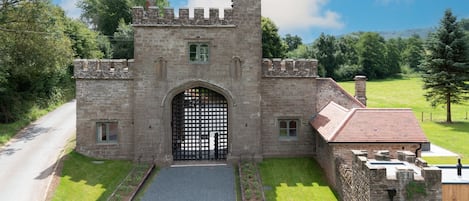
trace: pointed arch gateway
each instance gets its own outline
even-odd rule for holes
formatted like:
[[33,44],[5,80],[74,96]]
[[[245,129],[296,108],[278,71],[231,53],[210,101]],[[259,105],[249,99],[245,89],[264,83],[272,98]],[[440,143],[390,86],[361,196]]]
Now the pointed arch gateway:
[[172,119],[171,123],[172,131],[172,152],[174,160],[225,160],[228,152],[228,100],[222,95],[209,89],[202,87],[196,87],[185,90],[174,97],[172,101]]

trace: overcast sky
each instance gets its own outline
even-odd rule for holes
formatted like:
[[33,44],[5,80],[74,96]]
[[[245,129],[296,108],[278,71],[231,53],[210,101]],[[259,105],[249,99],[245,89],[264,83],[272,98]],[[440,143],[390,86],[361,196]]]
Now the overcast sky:
[[[280,29],[280,33],[284,35],[288,33],[301,36],[306,43],[312,42],[315,39],[323,32],[327,34],[340,35],[357,31],[389,31],[402,30],[416,28],[426,28],[438,26],[439,21],[443,15],[444,11],[448,8],[452,9],[453,13],[459,18],[469,18],[469,0],[262,0],[262,15],[271,18]],[[186,7],[225,8],[231,6],[231,0],[170,0],[171,7],[175,8]],[[81,12],[76,6],[77,0],[53,0],[53,2],[59,5],[66,11],[68,16],[78,18]]]

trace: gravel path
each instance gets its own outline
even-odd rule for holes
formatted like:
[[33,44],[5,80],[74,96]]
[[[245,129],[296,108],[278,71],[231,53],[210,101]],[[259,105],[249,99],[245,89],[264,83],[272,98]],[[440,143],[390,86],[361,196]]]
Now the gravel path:
[[224,166],[178,167],[164,168],[160,170],[155,178],[151,182],[152,182],[144,194],[142,201],[236,201],[234,170],[231,166],[222,165]]

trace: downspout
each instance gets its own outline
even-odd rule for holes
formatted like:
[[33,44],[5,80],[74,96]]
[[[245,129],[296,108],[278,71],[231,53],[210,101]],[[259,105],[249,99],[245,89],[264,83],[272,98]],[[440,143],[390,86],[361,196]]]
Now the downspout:
[[419,143],[419,149],[418,147],[415,151],[415,155],[416,157],[420,157],[418,154],[419,150],[423,149],[422,148],[422,143]]

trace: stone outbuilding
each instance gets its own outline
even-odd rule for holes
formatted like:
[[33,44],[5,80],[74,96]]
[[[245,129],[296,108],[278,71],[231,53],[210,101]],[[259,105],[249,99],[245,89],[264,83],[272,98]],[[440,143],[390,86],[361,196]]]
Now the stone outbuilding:
[[416,156],[420,156],[422,145],[429,142],[411,109],[369,108],[357,108],[347,109],[332,101],[316,114],[311,123],[316,132],[316,149],[317,153],[316,158],[327,174],[331,184],[334,184],[336,180],[336,164],[338,159],[350,165],[353,159],[350,155],[350,150],[366,150],[368,154],[374,153],[380,150],[390,150],[389,158],[397,158],[397,151],[412,151]]

